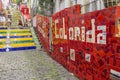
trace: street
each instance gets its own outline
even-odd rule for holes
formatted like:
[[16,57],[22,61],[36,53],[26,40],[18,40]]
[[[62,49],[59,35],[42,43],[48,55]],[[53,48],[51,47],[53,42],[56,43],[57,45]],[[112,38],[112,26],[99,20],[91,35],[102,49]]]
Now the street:
[[48,56],[46,52],[41,51],[37,50],[31,50],[27,51],[16,51],[10,52],[0,53],[0,80],[79,80],[69,72],[59,64],[53,60]]

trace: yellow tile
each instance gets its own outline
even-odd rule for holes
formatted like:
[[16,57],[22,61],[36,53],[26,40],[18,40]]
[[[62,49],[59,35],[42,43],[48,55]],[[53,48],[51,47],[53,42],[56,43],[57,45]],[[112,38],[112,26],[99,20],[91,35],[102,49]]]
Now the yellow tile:
[[24,47],[35,46],[35,44],[33,43],[27,43],[23,44],[12,44],[9,46],[14,47]]
[[3,48],[7,45],[0,45],[0,48]]
[[30,36],[32,34],[30,33],[22,33],[18,34],[10,34],[10,36]]
[[33,40],[33,38],[13,38],[9,40],[12,41],[20,41],[29,40]]

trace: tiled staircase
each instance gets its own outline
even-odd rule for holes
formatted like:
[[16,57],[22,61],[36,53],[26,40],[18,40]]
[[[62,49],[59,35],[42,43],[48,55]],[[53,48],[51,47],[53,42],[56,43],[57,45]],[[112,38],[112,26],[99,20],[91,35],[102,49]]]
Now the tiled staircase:
[[23,50],[36,49],[36,48],[33,37],[32,38],[31,30],[29,29],[11,29],[7,28],[9,29],[4,29],[0,30],[0,52],[13,51],[19,50]]
[[31,33],[34,39],[35,44],[37,49],[40,50],[44,50],[41,44],[41,43],[38,38],[36,34],[35,28],[33,27],[29,28],[31,29]]

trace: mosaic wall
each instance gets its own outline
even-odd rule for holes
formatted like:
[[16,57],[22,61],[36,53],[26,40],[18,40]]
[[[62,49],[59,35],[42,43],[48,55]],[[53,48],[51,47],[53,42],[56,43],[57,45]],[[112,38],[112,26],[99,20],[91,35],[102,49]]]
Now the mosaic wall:
[[49,51],[49,18],[41,15],[37,15],[36,18],[36,26],[37,24],[36,29],[38,36],[38,37],[40,40],[43,46],[48,53]]
[[[52,30],[53,36],[53,40],[52,44],[53,48],[53,52],[51,53],[51,57],[57,61],[61,64],[67,69],[78,77],[83,80],[109,80],[111,79],[111,75],[116,77],[116,78],[120,79],[120,7],[115,7],[107,8],[102,10],[86,13],[88,14],[80,14],[80,7],[79,5],[75,5],[75,6],[68,8],[65,9],[57,13],[52,16],[52,21],[53,27],[52,25],[53,32]],[[48,40],[48,36],[47,39],[43,38],[44,42],[47,40],[46,43]],[[45,46],[45,47],[48,51],[48,47]],[[48,26],[46,29],[48,30]]]

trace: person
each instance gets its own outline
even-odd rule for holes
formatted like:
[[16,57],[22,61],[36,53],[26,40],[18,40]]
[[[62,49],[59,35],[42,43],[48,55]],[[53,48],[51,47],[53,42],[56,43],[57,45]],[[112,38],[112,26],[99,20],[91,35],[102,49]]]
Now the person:
[[0,26],[2,26],[2,15],[0,13]]
[[24,25],[24,28],[28,28],[28,24],[26,22]]
[[1,21],[2,25],[0,26],[5,27],[5,24],[6,20],[4,14],[2,14],[1,19]]
[[26,29],[28,27],[28,23],[26,19],[24,26]]
[[8,18],[8,27],[11,27],[11,20],[12,19]]
[[11,27],[12,20],[12,16],[10,12],[9,11],[7,16],[8,18],[8,27]]
[[5,27],[6,19],[4,14],[2,17],[2,18],[3,25],[1,26]]
[[8,18],[12,19],[12,16],[9,10],[8,12],[8,16],[7,14]]
[[22,27],[23,25],[21,20],[19,20],[18,26]]

